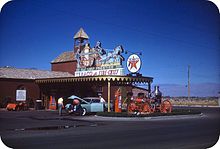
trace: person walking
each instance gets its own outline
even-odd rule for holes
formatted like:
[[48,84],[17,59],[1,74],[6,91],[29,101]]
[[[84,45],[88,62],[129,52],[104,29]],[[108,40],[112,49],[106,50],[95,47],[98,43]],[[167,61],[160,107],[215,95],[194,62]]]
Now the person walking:
[[58,108],[59,116],[62,116],[62,112],[63,102],[63,97],[60,97],[58,100]]

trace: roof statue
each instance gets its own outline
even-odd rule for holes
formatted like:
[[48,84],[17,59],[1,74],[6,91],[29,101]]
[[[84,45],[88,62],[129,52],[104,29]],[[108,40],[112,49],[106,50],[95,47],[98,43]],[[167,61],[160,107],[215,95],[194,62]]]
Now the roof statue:
[[101,47],[101,42],[99,41],[98,40],[94,48],[97,52],[99,52],[100,55],[102,55],[106,54],[106,50],[105,49]]
[[123,58],[122,54],[124,51],[122,46],[120,45],[118,46],[113,49],[106,49],[102,47],[102,43],[99,41],[97,41],[94,47],[91,47],[89,43],[89,38],[88,36],[83,29],[84,28],[80,28],[80,30],[75,34],[74,39],[74,58],[77,62],[75,74],[76,77],[83,76],[95,76],[100,75],[98,76],[105,75],[124,75],[124,69],[122,65],[122,61],[124,61],[124,56]]
[[120,54],[122,54],[124,50],[123,50],[122,46],[118,46],[111,51],[107,51],[107,50],[101,47],[101,42],[99,41],[95,44],[97,45],[93,48],[90,48],[90,45],[88,44],[85,45],[84,49],[82,49],[82,52],[79,48],[75,54],[75,58],[77,61],[77,68],[82,68],[95,67],[99,67],[109,65],[119,65],[121,66],[124,59],[122,55]]
[[74,39],[82,38],[87,39],[89,39],[89,36],[87,35],[83,29],[84,28],[80,28],[78,32],[74,35]]

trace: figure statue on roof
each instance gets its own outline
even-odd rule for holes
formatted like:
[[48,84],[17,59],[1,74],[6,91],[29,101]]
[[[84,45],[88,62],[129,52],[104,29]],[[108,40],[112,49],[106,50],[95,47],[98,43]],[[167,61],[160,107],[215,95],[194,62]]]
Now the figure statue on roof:
[[95,48],[90,48],[90,47],[89,43],[86,43],[83,49],[77,49],[76,54],[75,52],[75,57],[77,61],[77,68],[83,68],[81,69],[92,67],[99,67],[105,65],[109,65],[109,66],[113,64],[116,65],[122,65],[122,61],[124,60],[124,57],[121,55],[123,52],[124,51],[122,46],[118,46],[112,50],[110,51],[105,50],[107,49],[102,48],[101,43],[99,40],[94,47]]
[[77,61],[77,68],[80,68],[80,59],[81,61],[80,49],[77,49],[77,51],[75,55],[75,57]]
[[101,47],[101,43],[102,42],[98,41],[97,42],[94,48],[95,48],[96,51],[101,55],[105,55],[106,54],[106,50],[105,49]]
[[123,50],[122,46],[118,46],[111,51],[107,51],[101,47],[101,43],[99,40],[96,44],[96,46],[94,48],[95,51],[99,53],[96,54],[98,54],[98,58],[96,58],[96,64],[102,64],[100,65],[104,64],[119,63],[121,65],[123,60],[124,60],[123,56],[120,54],[123,53],[124,50]]

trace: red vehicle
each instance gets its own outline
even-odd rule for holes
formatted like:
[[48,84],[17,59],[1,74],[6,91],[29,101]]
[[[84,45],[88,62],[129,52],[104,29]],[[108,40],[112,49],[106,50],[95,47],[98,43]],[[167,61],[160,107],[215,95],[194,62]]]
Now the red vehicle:
[[7,110],[10,111],[23,111],[28,110],[28,107],[26,103],[24,102],[21,102],[17,103],[8,103],[6,107]]
[[162,101],[162,94],[159,90],[159,86],[156,86],[154,92],[152,92],[153,96],[152,98],[145,98],[143,93],[139,93],[137,98],[134,100],[132,100],[128,106],[128,111],[129,113],[142,114],[148,114],[156,112],[167,113],[171,113],[172,109],[172,105],[170,101],[167,99]]

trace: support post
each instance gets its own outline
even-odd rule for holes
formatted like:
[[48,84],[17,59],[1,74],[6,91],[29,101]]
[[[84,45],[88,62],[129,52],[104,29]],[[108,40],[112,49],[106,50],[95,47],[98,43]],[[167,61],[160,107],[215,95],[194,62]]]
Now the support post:
[[110,109],[110,98],[111,92],[110,94],[111,88],[110,78],[109,80],[108,78],[108,112],[112,111]]
[[151,89],[151,82],[149,80],[148,85],[148,96],[150,99]]
[[187,84],[188,88],[188,101],[190,98],[190,65],[188,65],[188,86]]

